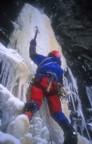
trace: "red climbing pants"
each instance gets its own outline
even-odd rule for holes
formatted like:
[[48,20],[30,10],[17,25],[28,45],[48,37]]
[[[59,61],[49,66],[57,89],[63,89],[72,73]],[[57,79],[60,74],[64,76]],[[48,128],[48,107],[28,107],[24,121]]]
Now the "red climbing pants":
[[46,78],[36,78],[33,83],[30,90],[30,101],[33,101],[37,103],[39,107],[39,109],[42,103],[42,99],[45,97],[46,97],[50,111],[51,115],[52,115],[56,112],[60,112],[62,111],[61,106],[60,100],[58,94],[58,89],[57,82],[53,80],[51,83],[50,88],[49,86],[49,91],[47,91],[48,87],[50,83],[49,78],[45,77]]

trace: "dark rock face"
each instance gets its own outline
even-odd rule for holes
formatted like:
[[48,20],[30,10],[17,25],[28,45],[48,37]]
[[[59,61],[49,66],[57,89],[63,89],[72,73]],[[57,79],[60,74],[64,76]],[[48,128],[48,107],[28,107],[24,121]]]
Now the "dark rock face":
[[92,0],[57,0],[28,0],[10,0],[4,1],[6,0],[1,0],[0,3],[0,20],[1,18],[0,25],[0,41],[4,41],[2,42],[6,44],[9,42],[9,36],[13,29],[13,26],[12,21],[14,21],[22,7],[25,2],[28,3],[32,4],[37,7],[40,7],[44,8],[45,13],[50,17],[52,22],[52,26],[56,35],[56,37],[62,48],[63,53],[67,61],[68,66],[71,68],[74,75],[77,79],[80,98],[82,102],[83,111],[86,119],[92,115],[92,111],[89,112],[85,109],[89,108],[90,109],[91,107],[87,96],[85,87],[88,86],[92,86]]
[[10,0],[4,1],[6,0],[1,0],[0,3],[0,41],[5,45],[7,45],[9,42],[9,36],[12,31],[14,27],[13,28],[13,23],[12,23],[18,15],[19,12],[22,6],[21,0],[18,2],[18,0],[14,1]]

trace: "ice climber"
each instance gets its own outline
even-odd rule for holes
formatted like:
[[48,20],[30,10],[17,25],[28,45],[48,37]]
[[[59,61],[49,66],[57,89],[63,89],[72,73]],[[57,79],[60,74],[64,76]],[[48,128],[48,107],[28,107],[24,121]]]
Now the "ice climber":
[[62,111],[62,109],[59,96],[58,88],[58,84],[62,86],[63,86],[62,76],[63,74],[63,70],[61,67],[61,56],[60,52],[55,50],[50,52],[47,57],[36,53],[36,42],[35,38],[31,40],[29,49],[30,57],[32,60],[38,67],[36,71],[35,77],[31,86],[30,91],[30,98],[29,102],[26,102],[24,108],[24,113],[28,116],[29,120],[31,119],[33,114],[39,110],[42,103],[42,99],[45,97],[47,100],[51,116],[59,125],[62,129],[64,133],[64,144],[77,144],[77,134],[74,129],[65,115]]

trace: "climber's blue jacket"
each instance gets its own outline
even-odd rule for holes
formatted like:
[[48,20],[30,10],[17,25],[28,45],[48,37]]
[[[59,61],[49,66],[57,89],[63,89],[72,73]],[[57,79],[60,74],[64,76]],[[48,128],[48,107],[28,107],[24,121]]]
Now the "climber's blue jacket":
[[30,47],[29,51],[30,57],[38,67],[36,77],[40,77],[44,76],[45,73],[49,73],[53,75],[54,77],[55,75],[55,79],[59,82],[61,82],[63,71],[63,69],[61,67],[61,62],[60,58],[54,57],[56,56],[50,57],[52,56],[47,56],[47,57],[36,53],[36,42],[33,40],[32,39],[30,43]]

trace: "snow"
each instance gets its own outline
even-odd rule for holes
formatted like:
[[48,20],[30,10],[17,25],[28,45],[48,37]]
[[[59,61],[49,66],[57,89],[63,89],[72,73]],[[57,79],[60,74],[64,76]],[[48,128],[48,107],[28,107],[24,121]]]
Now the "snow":
[[[0,77],[2,80],[0,86],[0,122],[1,120],[0,129],[0,143],[7,144],[42,144],[62,144],[64,139],[62,130],[57,124],[50,116],[46,100],[43,100],[43,103],[41,107],[40,111],[35,114],[30,122],[26,116],[22,114],[22,110],[26,99],[26,93],[29,82],[31,78],[35,72],[36,68],[36,66],[31,60],[29,57],[29,46],[30,40],[34,37],[35,31],[35,26],[38,26],[39,30],[39,33],[37,37],[37,52],[41,54],[47,55],[50,51],[56,49],[61,51],[60,45],[58,43],[55,37],[53,30],[51,26],[51,23],[48,17],[37,9],[32,6],[28,4],[25,4],[20,13],[17,19],[14,23],[15,28],[10,38],[10,42],[7,49],[0,42],[0,61],[2,64],[1,72]],[[69,70],[72,83],[73,84],[69,83],[65,78],[65,83],[67,83],[66,87],[68,90],[70,94],[68,95],[74,96],[74,99],[72,99],[72,103],[75,100],[78,95],[78,91],[76,81],[74,77],[73,76],[71,70],[70,72]],[[69,112],[66,100],[62,105],[63,105],[63,110],[66,114],[68,118],[69,116]],[[79,140],[78,144],[82,144],[81,140],[85,140],[83,144],[89,144],[89,141],[85,138],[79,135]],[[65,70],[67,66],[66,61],[63,55],[62,54],[62,59],[63,63],[62,65]],[[79,106],[79,110],[81,111],[81,106]],[[70,84],[69,86],[67,85]],[[76,107],[75,110],[76,112]]]
[[91,144],[90,141],[89,141],[84,137],[79,134],[78,135],[78,144]]
[[19,140],[11,135],[9,134],[4,134],[4,133],[0,131],[0,144],[21,144]]
[[13,60],[19,62],[23,61],[23,58],[17,53],[18,52],[12,49],[7,49],[1,42],[0,45],[0,53],[4,54],[2,55],[8,55],[6,56]]
[[6,125],[7,127],[9,123],[13,120],[14,120],[14,119],[17,115],[21,113],[24,105],[24,103],[17,98],[12,95],[10,91],[7,91],[9,90],[0,84],[0,111],[2,115],[1,120],[1,125],[2,123],[1,128],[3,130],[7,128]]
[[69,73],[73,84],[73,86],[76,91],[77,93],[78,91],[77,84],[76,83],[76,79],[74,78],[72,73],[70,69],[68,68]]
[[3,85],[15,95],[20,98],[21,98],[21,94],[22,95],[24,96],[27,88],[27,81],[29,73],[29,72],[28,68],[23,59],[17,52],[18,51],[16,51],[12,49],[8,49],[0,43],[0,57],[1,69],[0,74],[1,84]]
[[24,115],[23,114],[18,116],[17,116],[15,120],[8,125],[8,127],[7,132],[12,134],[14,136],[19,139],[20,138],[22,137],[29,132],[30,126],[28,118]]

